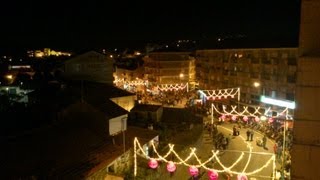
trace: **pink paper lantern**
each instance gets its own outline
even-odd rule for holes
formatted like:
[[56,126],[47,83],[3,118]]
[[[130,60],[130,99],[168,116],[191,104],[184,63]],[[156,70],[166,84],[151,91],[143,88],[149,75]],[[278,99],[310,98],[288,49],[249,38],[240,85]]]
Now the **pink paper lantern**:
[[208,173],[209,180],[218,180],[219,175],[218,174],[217,172],[213,170],[209,170]]
[[237,180],[248,180],[247,176],[244,174],[240,174],[237,176]]
[[171,173],[175,171],[176,169],[176,165],[171,161],[170,160],[167,164],[167,171]]
[[194,166],[190,166],[189,168],[189,172],[191,176],[197,176],[199,172],[198,168]]
[[243,118],[244,121],[247,121],[248,119],[247,115],[246,117],[245,115]]
[[158,161],[153,158],[150,158],[149,162],[148,163],[149,167],[153,169],[156,169],[158,166]]
[[212,96],[212,100],[215,100],[217,98],[213,97]]
[[260,119],[259,117],[255,117],[255,121],[257,122],[261,120]]
[[271,123],[275,120],[273,118],[269,118],[268,121],[270,123]]
[[233,115],[232,118],[233,121],[235,121],[237,117],[238,116]]
[[223,114],[220,118],[224,120],[225,120],[226,116],[224,115]]

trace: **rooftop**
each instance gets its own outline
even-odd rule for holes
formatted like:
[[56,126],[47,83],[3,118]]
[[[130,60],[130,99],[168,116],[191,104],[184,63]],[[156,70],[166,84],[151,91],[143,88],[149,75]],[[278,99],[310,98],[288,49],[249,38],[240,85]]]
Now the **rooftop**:
[[149,111],[153,112],[158,110],[158,109],[162,107],[161,105],[157,105],[143,104],[139,104],[135,105],[131,110],[132,112],[135,111]]

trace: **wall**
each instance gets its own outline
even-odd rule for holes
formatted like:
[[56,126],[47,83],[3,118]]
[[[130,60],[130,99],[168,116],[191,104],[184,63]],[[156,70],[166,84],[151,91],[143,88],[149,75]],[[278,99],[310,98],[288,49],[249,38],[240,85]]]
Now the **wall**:
[[128,111],[129,111],[134,107],[136,98],[136,95],[131,95],[133,96],[118,97],[114,98],[110,98],[111,102],[112,101],[124,109]]

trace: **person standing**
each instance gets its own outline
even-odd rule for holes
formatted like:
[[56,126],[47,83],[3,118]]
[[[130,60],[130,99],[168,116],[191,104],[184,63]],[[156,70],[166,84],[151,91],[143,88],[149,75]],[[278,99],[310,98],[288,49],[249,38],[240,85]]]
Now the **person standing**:
[[254,131],[252,130],[250,130],[250,141],[253,141]]
[[262,141],[262,145],[264,149],[267,149],[266,145],[267,141],[267,139],[266,135],[264,135]]
[[251,133],[249,129],[246,131],[247,139],[248,142],[251,134]]

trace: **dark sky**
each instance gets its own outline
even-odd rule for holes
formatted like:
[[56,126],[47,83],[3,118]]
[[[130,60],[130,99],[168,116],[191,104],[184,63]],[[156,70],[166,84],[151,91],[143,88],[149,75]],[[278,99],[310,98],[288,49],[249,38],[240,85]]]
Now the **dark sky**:
[[0,37],[1,47],[54,47],[63,48],[86,47],[95,47],[132,46],[143,42],[155,40],[194,39],[209,38],[221,34],[244,34],[249,37],[256,37],[293,39],[297,39],[300,3],[298,0],[217,0],[197,1],[157,1],[153,0],[135,2],[102,0],[98,2],[93,0],[73,1],[68,0],[44,1],[25,0],[20,2],[16,0],[2,0],[0,4],[0,12],[1,32]]

